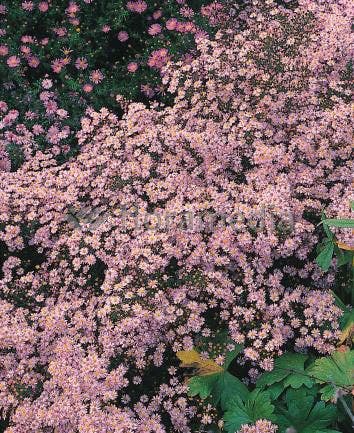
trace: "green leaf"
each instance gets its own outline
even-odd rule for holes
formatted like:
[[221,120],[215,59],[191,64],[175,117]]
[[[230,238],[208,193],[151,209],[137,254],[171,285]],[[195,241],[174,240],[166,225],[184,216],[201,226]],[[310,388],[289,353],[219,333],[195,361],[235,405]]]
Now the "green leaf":
[[344,311],[347,309],[346,305],[344,303],[335,292],[331,290],[332,291],[330,291],[333,296],[335,299],[335,301],[336,305]]
[[252,420],[246,409],[240,400],[238,405],[234,400],[234,404],[231,409],[225,412],[224,417],[224,427],[228,433],[233,433],[238,431],[242,425],[252,422]]
[[201,399],[204,399],[211,395],[214,388],[215,384],[218,380],[218,373],[214,374],[201,376],[195,376],[191,378],[188,382],[188,394],[193,397],[199,395]]
[[317,430],[313,433],[341,433],[340,431],[336,430],[329,429],[325,428],[326,429]]
[[342,433],[338,431],[339,430],[325,429],[320,429],[322,430],[317,430],[313,433]]
[[317,264],[326,272],[329,268],[331,264],[332,259],[334,250],[334,243],[330,240],[325,246],[317,257],[316,260]]
[[350,251],[346,251],[340,250],[337,246],[336,250],[336,254],[338,259],[337,262],[338,267],[343,266],[352,262],[353,258],[353,253]]
[[354,219],[325,219],[321,222],[325,225],[332,226],[330,227],[347,228],[354,228]]
[[[315,377],[317,382],[331,384],[343,388],[350,389],[354,387],[354,351],[348,351],[346,352],[335,352],[330,356],[317,359],[307,370],[307,372]],[[326,388],[326,399],[328,396],[329,388]]]
[[227,368],[240,352],[242,350],[242,346],[237,346],[235,349],[227,354],[222,370],[220,372],[216,372],[212,374],[199,375],[191,378],[188,383],[189,390],[188,394],[191,396],[196,396],[198,395],[203,399],[211,396],[214,404],[216,405],[220,404],[221,408],[225,409],[230,400],[236,397],[240,397],[242,401],[246,400],[249,394],[247,387],[236,377],[228,372]]
[[188,385],[189,390],[188,393],[191,397],[199,395],[203,399],[211,396],[214,404],[216,405],[220,404],[223,410],[233,398],[238,397],[242,400],[246,400],[249,393],[247,388],[239,379],[227,372],[222,373],[216,373],[211,375],[195,376],[189,380]]
[[226,371],[228,369],[231,363],[242,350],[243,349],[243,345],[237,345],[235,349],[227,353],[225,357],[225,361],[223,365],[223,367]]
[[304,367],[306,360],[309,358],[305,355],[297,353],[286,353],[275,360],[274,369],[270,372],[264,373],[257,382],[257,387],[265,387],[282,381],[283,390],[285,387],[300,388],[303,384],[310,388],[313,384],[312,380],[306,373]]
[[280,428],[279,433],[286,433],[288,429],[292,428],[298,433],[310,433],[319,432],[324,433],[328,432],[327,426],[331,424],[335,418],[336,414],[336,407],[333,405],[327,405],[323,402],[314,403],[315,397],[307,394],[306,388],[301,388],[297,390],[291,389],[287,391],[285,398],[285,406],[282,404],[278,404],[275,412],[276,422]]
[[288,376],[284,381],[284,388],[290,387],[296,389],[297,389],[304,385],[308,387],[308,388],[312,388],[313,382],[311,378],[303,374],[299,373],[293,373]]
[[[329,241],[333,240],[334,239],[334,235],[328,226],[324,224],[323,227]],[[322,212],[322,222],[327,219],[325,214],[326,213]]]
[[326,401],[328,401],[332,399],[336,391],[336,387],[334,385],[330,384],[325,386],[320,389],[321,399],[321,400]]
[[245,402],[244,402],[239,398],[234,399],[228,406],[228,410],[224,413],[225,428],[228,433],[233,433],[240,429],[241,425],[255,422],[260,419],[267,419],[272,420],[273,418],[274,407],[271,403],[269,392],[264,392],[256,388],[249,396]]
[[219,375],[219,377],[214,386],[211,393],[214,404],[218,406],[219,402],[221,407],[224,411],[232,399],[236,396],[240,397],[242,401],[246,400],[249,394],[247,387],[237,378],[228,372]]
[[336,305],[343,311],[343,314],[340,319],[340,328],[342,332],[340,339],[340,344],[343,344],[344,342],[349,336],[351,330],[354,326],[354,309],[346,306],[340,298],[332,291],[331,292],[333,296],[334,296]]
[[349,338],[350,340],[350,336],[354,329],[354,310],[349,310],[349,308],[346,308],[344,312],[344,313],[340,319],[340,327],[342,331],[339,342],[339,344],[344,344]]
[[267,392],[270,394],[271,398],[272,401],[277,399],[284,390],[284,387],[283,382],[278,382],[273,384],[267,388]]

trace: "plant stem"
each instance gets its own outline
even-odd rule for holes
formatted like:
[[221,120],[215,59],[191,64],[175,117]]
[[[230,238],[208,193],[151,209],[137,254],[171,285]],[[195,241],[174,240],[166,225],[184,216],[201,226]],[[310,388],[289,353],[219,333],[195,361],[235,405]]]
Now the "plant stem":
[[339,396],[338,398],[341,402],[345,410],[345,411],[351,420],[353,429],[354,427],[354,416],[346,402],[342,396]]

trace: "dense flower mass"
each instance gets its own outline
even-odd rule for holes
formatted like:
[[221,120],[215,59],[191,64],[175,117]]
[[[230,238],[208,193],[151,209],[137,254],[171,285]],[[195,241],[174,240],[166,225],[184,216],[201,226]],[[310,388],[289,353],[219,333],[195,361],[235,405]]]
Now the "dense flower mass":
[[[181,57],[184,53],[193,51],[195,34],[211,28],[219,22],[199,10],[211,2],[202,0],[178,2],[174,0],[143,1],[139,0],[130,1],[120,0],[108,2],[104,7],[97,1],[80,0],[76,1],[62,0],[39,2],[5,0],[0,17],[0,102],[6,101],[10,110],[15,109],[19,111],[17,120],[7,124],[0,116],[0,149],[8,154],[11,165],[0,164],[1,170],[15,170],[37,150],[50,150],[58,160],[66,161],[77,148],[76,133],[80,125],[80,119],[87,107],[118,109],[114,94],[121,93],[136,100],[162,99],[160,69],[168,59]],[[60,131],[65,130],[65,134],[53,134],[51,128]],[[177,24],[172,30],[167,23],[172,20]],[[65,110],[69,115],[62,117],[59,110]],[[45,87],[49,80],[52,86]],[[151,55],[155,61],[149,61]],[[144,91],[147,85],[149,91]],[[50,92],[43,91],[50,88]]]
[[[175,351],[192,349],[202,337],[212,336],[217,322],[235,343],[244,343],[244,350],[236,362],[246,370],[245,381],[252,381],[261,370],[272,370],[274,358],[288,349],[325,354],[332,352],[339,335],[338,322],[341,312],[328,289],[334,279],[331,273],[324,275],[312,258],[318,238],[317,224],[323,208],[332,216],[348,214],[352,171],[351,75],[352,36],[350,30],[350,1],[302,0],[288,9],[271,0],[252,1],[212,38],[197,34],[197,51],[190,61],[168,62],[168,53],[159,48],[149,59],[163,74],[163,85],[175,96],[173,105],[130,103],[120,96],[116,98],[125,113],[121,119],[107,109],[88,109],[77,136],[80,147],[78,154],[62,164],[50,153],[39,151],[14,173],[0,172],[0,249],[2,253],[0,273],[0,349],[1,374],[0,407],[11,418],[6,433],[50,432],[63,433],[150,433],[196,432],[201,409],[187,397],[185,380],[177,367]],[[50,79],[46,77],[40,97],[47,110],[58,113]],[[240,432],[274,433],[277,427],[267,420],[260,420],[254,425],[243,425]],[[1,103],[2,125],[12,124],[19,114]],[[25,151],[33,134],[23,124],[17,128]],[[47,140],[66,139],[68,131],[57,124]],[[130,1],[128,8],[142,14],[146,2]],[[91,84],[104,79],[103,71],[90,71]],[[9,161],[0,147],[0,167],[8,167]],[[203,14],[217,15],[218,6],[205,7]],[[66,13],[73,20],[77,10],[72,3]],[[76,59],[76,68],[86,65],[85,58]]]

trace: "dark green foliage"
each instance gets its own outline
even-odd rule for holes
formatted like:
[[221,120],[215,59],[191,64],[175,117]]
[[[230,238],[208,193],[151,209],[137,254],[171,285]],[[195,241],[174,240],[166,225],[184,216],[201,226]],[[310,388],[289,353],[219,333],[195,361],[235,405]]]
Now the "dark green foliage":
[[189,381],[189,396],[198,396],[210,402],[223,413],[226,433],[235,433],[245,424],[254,424],[257,420],[266,419],[279,427],[279,433],[286,433],[294,431],[298,433],[349,433],[350,419],[343,403],[350,407],[350,398],[349,394],[354,387],[354,351],[336,352],[333,355],[316,359],[307,355],[296,353],[287,353],[275,360],[274,370],[263,373],[258,380],[254,389],[249,389],[236,377],[225,370],[241,351],[238,348],[234,355],[230,355],[224,365],[225,371],[214,374],[192,377]]
[[260,419],[264,419],[273,420],[274,405],[272,405],[269,393],[256,389],[247,395],[249,396],[244,401],[239,397],[234,397],[230,402],[224,416],[226,432],[231,433],[235,433],[244,424],[251,424]]
[[326,404],[323,402],[315,402],[315,397],[307,392],[306,388],[302,388],[298,390],[289,389],[286,393],[284,399],[277,405],[275,413],[276,419],[276,423],[279,427],[279,433],[286,433],[291,428],[298,433],[334,433],[339,431],[328,428],[336,418],[336,407],[331,404]]

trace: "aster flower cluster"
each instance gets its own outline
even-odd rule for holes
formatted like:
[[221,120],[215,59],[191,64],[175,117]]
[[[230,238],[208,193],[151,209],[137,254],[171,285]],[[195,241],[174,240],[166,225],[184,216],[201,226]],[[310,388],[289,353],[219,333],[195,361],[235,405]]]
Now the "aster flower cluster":
[[236,433],[274,433],[278,430],[277,426],[273,425],[270,421],[264,420],[259,420],[254,424],[256,425],[243,425],[242,428]]
[[[160,70],[171,58],[178,58],[192,50],[195,35],[212,29],[208,16],[200,13],[200,8],[211,2],[199,0],[190,5],[187,0],[179,1],[174,0],[153,2],[120,0],[108,3],[103,9],[98,1],[80,0],[58,0],[54,1],[24,1],[20,2],[6,1],[0,4],[0,104],[6,102],[9,110],[18,110],[17,119],[9,123],[7,118],[1,119],[0,140],[1,153],[7,153],[12,163],[10,167],[8,162],[0,164],[1,170],[15,170],[36,151],[50,148],[58,160],[65,160],[69,157],[67,146],[73,148],[77,147],[75,135],[80,126],[80,119],[87,107],[99,108],[105,106],[113,110],[118,110],[114,94],[121,93],[134,100],[162,99],[164,91],[161,82]],[[218,22],[212,19],[213,25]]]
[[[174,96],[173,105],[130,103],[120,96],[116,98],[125,114],[121,119],[107,108],[87,110],[77,137],[81,150],[62,165],[51,154],[40,149],[15,172],[0,172],[0,286],[1,298],[0,359],[1,365],[0,407],[11,418],[6,433],[48,432],[65,433],[192,432],[199,409],[186,395],[187,388],[176,362],[175,352],[192,349],[201,337],[213,337],[216,327],[224,327],[232,341],[245,344],[238,362],[250,371],[247,379],[253,381],[261,370],[272,370],[274,358],[288,350],[326,354],[332,352],[340,334],[338,320],[341,314],[330,291],[333,275],[326,277],[313,260],[313,250],[318,241],[317,223],[323,207],[336,214],[334,203],[345,203],[351,182],[352,129],[348,70],[352,41],[348,1],[332,2],[301,0],[295,9],[287,9],[270,0],[263,2],[253,0],[237,19],[211,39],[198,34],[195,58],[188,62],[179,61],[162,66],[163,84]],[[254,425],[242,425],[241,432],[274,433],[277,427],[262,419]],[[204,425],[209,423],[209,412],[202,417]],[[132,1],[136,14],[143,8]],[[17,115],[13,112],[6,121],[13,122]]]

